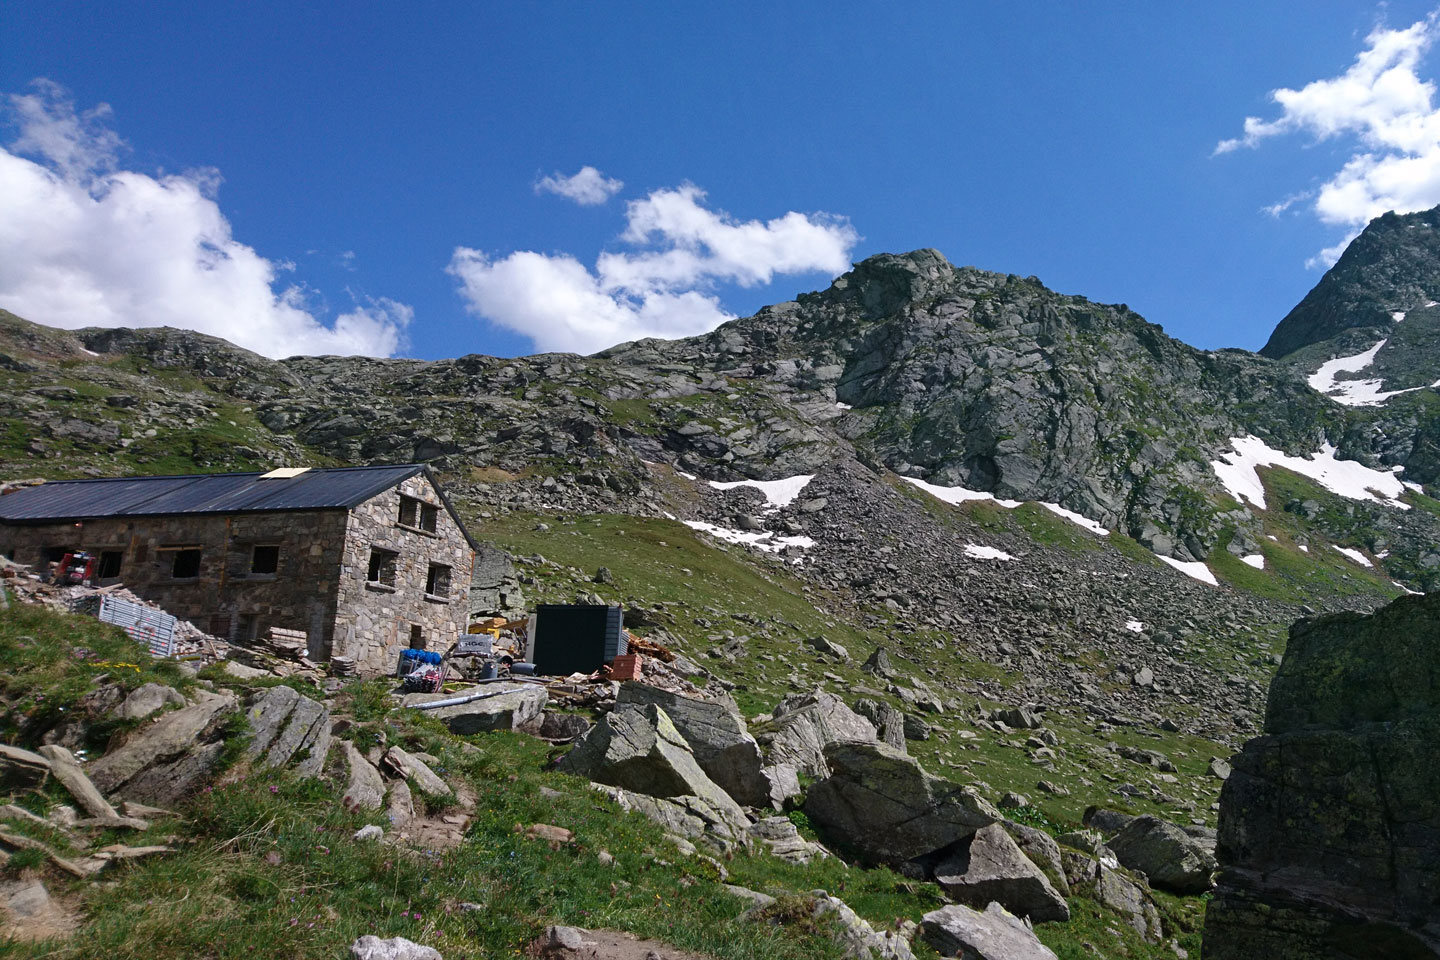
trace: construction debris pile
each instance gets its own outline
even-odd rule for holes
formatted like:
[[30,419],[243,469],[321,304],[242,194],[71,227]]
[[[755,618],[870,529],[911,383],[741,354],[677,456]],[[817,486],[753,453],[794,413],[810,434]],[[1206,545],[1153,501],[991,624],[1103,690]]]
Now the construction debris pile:
[[[209,635],[188,621],[173,618],[161,608],[118,583],[96,588],[83,583],[57,584],[48,582],[29,567],[0,556],[0,583],[9,590],[14,601],[43,605],[59,612],[83,613],[118,624],[139,642],[148,646],[154,655],[206,662],[226,659],[229,645],[225,640]],[[152,624],[163,624],[160,637],[153,636]],[[121,612],[119,616],[110,615],[111,609]],[[164,645],[156,643],[161,639],[169,639]]]

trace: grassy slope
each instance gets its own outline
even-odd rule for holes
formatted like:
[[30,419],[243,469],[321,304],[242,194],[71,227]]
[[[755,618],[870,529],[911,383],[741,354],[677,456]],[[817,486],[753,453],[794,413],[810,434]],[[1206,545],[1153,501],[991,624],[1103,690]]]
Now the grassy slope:
[[[549,770],[550,746],[516,733],[456,737],[428,718],[390,712],[380,682],[348,687],[336,707],[356,721],[350,735],[361,745],[381,740],[432,753],[446,778],[467,781],[478,796],[477,812],[463,846],[450,852],[410,851],[350,838],[355,829],[384,815],[351,813],[337,803],[346,778],[334,756],[323,780],[299,782],[287,775],[233,763],[214,787],[179,805],[180,821],[158,821],[148,832],[104,835],[95,842],[168,843],[176,853],[112,868],[102,884],[74,880],[22,855],[2,871],[10,878],[42,875],[54,895],[77,907],[85,919],[81,933],[65,943],[0,945],[9,957],[74,959],[132,956],[141,943],[148,959],[270,956],[281,943],[287,958],[334,958],[358,935],[406,936],[456,958],[514,956],[549,923],[620,929],[733,960],[839,957],[839,951],[822,931],[737,920],[745,904],[722,889],[714,863],[681,855],[650,820],[620,810],[581,780]],[[146,680],[186,683],[171,666],[143,663],[125,636],[87,619],[16,607],[0,623],[0,664],[17,671],[7,686],[9,740],[32,744],[44,711],[68,707],[98,682],[119,678],[130,688]],[[724,864],[731,881],[778,895],[822,888],[835,893],[878,927],[918,917],[942,902],[937,889],[884,870],[848,868],[836,860],[798,867],[765,856],[738,855]],[[1038,934],[1064,958],[1089,956],[1085,942],[1104,943],[1107,956],[1164,957],[1169,947],[1145,944],[1089,901],[1074,900],[1075,922],[1040,926]],[[1195,949],[1201,901],[1160,898],[1172,929],[1187,949]],[[577,839],[556,849],[524,835],[523,827],[538,821],[570,828]],[[20,793],[12,799],[39,813],[68,798],[53,784],[40,793]],[[12,820],[7,826],[73,855],[62,833]],[[201,678],[241,687],[213,670]],[[28,716],[30,736],[14,724]],[[616,858],[612,866],[601,862],[602,849]],[[916,955],[934,956],[920,944]]]

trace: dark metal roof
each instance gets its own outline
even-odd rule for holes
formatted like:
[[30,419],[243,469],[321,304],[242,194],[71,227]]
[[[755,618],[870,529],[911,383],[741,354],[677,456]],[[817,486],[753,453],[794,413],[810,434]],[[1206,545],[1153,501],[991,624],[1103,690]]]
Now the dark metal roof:
[[138,477],[52,481],[0,497],[0,522],[31,523],[133,516],[160,516],[194,514],[224,514],[304,510],[348,509],[423,471],[439,491],[438,484],[423,465],[412,464],[309,470],[295,477],[264,479],[259,472],[180,476]]

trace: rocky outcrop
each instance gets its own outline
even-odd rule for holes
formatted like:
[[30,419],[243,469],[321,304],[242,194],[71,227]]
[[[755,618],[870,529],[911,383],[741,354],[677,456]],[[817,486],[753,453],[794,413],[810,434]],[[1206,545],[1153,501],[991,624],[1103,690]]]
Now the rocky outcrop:
[[1236,758],[1222,792],[1218,851],[1222,872],[1206,917],[1206,960],[1294,960],[1317,957],[1440,957],[1440,768],[1433,761],[1440,728],[1440,595],[1402,597],[1372,616],[1337,615],[1294,625],[1287,654],[1272,686],[1265,735],[1250,741]]
[[833,774],[809,787],[803,809],[815,824],[866,861],[896,865],[940,851],[1000,819],[998,812],[970,789],[927,774],[914,759],[882,744],[839,742],[826,747],[825,760]]
[[303,776],[315,776],[322,770],[331,742],[329,710],[321,704],[302,695],[290,687],[277,686],[265,690],[256,696],[247,711],[246,718],[249,723],[250,739],[245,752],[248,758],[271,767],[283,767],[298,757],[297,771]]
[[156,722],[137,731],[122,744],[88,766],[87,775],[102,793],[118,795],[125,799],[165,806],[183,796],[215,767],[223,750],[223,743],[211,739],[219,720],[237,708],[233,694],[195,691],[193,702],[182,708],[165,714]]

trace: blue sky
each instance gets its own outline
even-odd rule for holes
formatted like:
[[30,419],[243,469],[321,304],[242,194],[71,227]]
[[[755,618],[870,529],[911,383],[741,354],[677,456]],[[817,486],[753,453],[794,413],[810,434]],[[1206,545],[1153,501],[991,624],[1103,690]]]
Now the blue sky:
[[1129,306],[1196,347],[1258,347],[1368,215],[1394,205],[1414,210],[1440,203],[1440,125],[1432,101],[1434,6],[1416,3],[1004,4],[421,4],[91,4],[13,0],[0,6],[0,92],[7,96],[0,163],[0,305],[37,321],[67,326],[185,324],[265,352],[362,352],[435,358],[473,352],[515,355],[539,348],[589,350],[642,333],[686,333],[825,285],[850,262],[875,253],[935,246],[956,263],[1038,277],[1053,289]]

